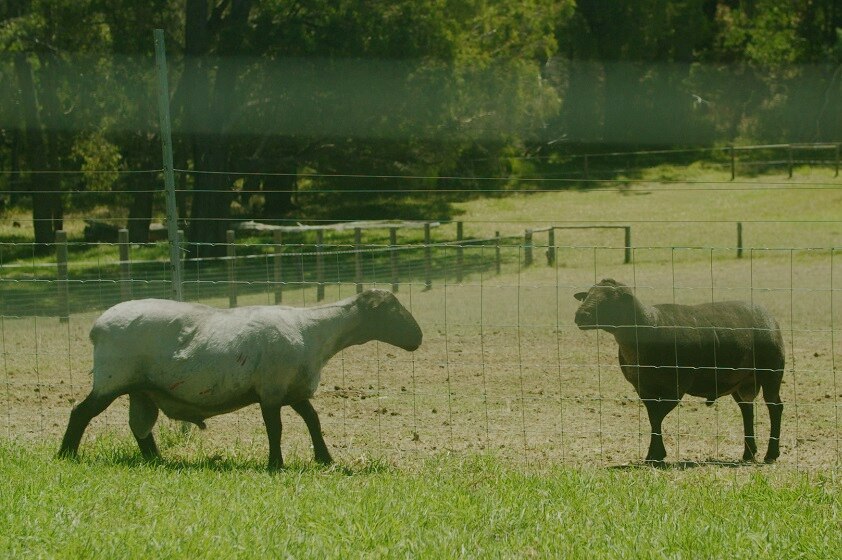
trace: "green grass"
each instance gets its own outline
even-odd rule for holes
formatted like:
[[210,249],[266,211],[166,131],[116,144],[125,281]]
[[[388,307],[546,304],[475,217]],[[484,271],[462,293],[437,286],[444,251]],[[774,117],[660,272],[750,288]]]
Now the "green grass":
[[282,473],[270,474],[253,458],[204,456],[152,464],[142,462],[129,444],[105,437],[98,440],[79,461],[58,461],[47,448],[0,441],[0,503],[5,505],[0,521],[0,556],[24,558],[122,558],[413,557],[420,558],[483,557],[652,558],[656,557],[729,558],[836,558],[842,545],[838,482],[828,475],[751,468],[639,469],[624,470],[512,466],[490,456],[433,457],[412,468],[397,469],[385,463],[361,460],[327,469],[296,461]]

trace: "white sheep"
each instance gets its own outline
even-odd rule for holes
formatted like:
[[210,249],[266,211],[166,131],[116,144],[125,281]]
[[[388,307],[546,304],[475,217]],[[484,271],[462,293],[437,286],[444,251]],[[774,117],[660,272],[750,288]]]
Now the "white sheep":
[[321,369],[330,358],[348,346],[379,340],[412,352],[420,346],[423,333],[412,315],[391,293],[381,290],[368,290],[335,303],[308,308],[261,306],[221,309],[198,304],[155,299],[134,300],[118,304],[104,312],[94,324],[89,335],[94,345],[93,387],[89,395],[74,407],[58,455],[75,457],[82,436],[89,422],[121,395],[129,394],[129,424],[144,457],[160,457],[151,432],[160,410],[173,419],[191,422],[203,429],[205,419],[259,402],[269,441],[269,468],[282,468],[280,407],[290,405],[304,420],[312,438],[316,460],[324,464],[333,461],[322,436],[318,415],[309,400],[319,384]]

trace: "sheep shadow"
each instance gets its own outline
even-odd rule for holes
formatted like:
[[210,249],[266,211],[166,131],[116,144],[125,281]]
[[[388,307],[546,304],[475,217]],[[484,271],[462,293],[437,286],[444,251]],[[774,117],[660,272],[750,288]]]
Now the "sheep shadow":
[[628,471],[651,469],[669,471],[679,471],[700,468],[711,468],[709,467],[721,468],[740,469],[757,467],[766,465],[762,462],[738,461],[732,461],[717,459],[704,459],[706,460],[692,461],[658,462],[656,463],[641,461],[608,466],[607,470]]
[[266,473],[272,475],[302,474],[313,473],[336,474],[344,476],[354,476],[378,474],[394,471],[395,467],[383,461],[373,460],[353,464],[335,463],[326,465],[311,461],[292,459],[281,469],[268,469],[264,460],[228,457],[217,454],[198,458],[146,458],[139,454],[123,453],[90,456],[83,462],[99,466],[122,467],[133,469],[144,468],[161,469],[172,472],[198,472],[202,471],[219,473],[240,472]]

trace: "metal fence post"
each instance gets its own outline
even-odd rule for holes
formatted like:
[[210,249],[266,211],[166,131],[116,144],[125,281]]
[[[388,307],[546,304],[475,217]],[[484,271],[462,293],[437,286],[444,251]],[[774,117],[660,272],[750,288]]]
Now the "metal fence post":
[[180,248],[181,237],[177,235],[178,223],[178,216],[175,192],[169,98],[167,67],[164,38],[164,33],[162,29],[155,29],[153,33],[156,58],[160,131],[162,145],[163,167],[166,195],[166,207],[172,285],[172,296],[177,300],[183,300]]
[[743,226],[742,222],[737,222],[737,258],[742,258],[743,254]]
[[129,234],[128,229],[123,228],[118,231],[118,240],[120,267],[120,285],[121,301],[126,301],[132,299],[131,270],[130,251]]
[[58,311],[60,322],[64,323],[69,321],[69,306],[68,283],[68,258],[67,235],[64,230],[57,230],[55,233],[57,276],[58,300]]

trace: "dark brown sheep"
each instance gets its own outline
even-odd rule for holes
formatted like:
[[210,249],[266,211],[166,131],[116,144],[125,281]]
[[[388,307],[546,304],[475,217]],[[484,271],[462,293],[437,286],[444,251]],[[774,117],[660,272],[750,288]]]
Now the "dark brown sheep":
[[704,397],[709,405],[718,397],[731,394],[741,409],[745,436],[744,461],[752,461],[757,450],[753,426],[754,400],[761,388],[769,410],[771,429],[765,461],[770,464],[779,457],[779,440],[783,406],[779,395],[785,363],[783,340],[777,321],[761,306],[739,301],[719,302],[694,305],[660,304],[649,306],[637,299],[630,288],[611,279],[604,279],[586,292],[576,293],[574,297],[582,302],[575,315],[575,322],[582,330],[601,329],[613,335],[619,346],[619,362],[624,376],[634,387],[646,407],[651,427],[651,439],[646,461],[660,463],[666,456],[662,435],[662,420],[676,406],[685,394]]

